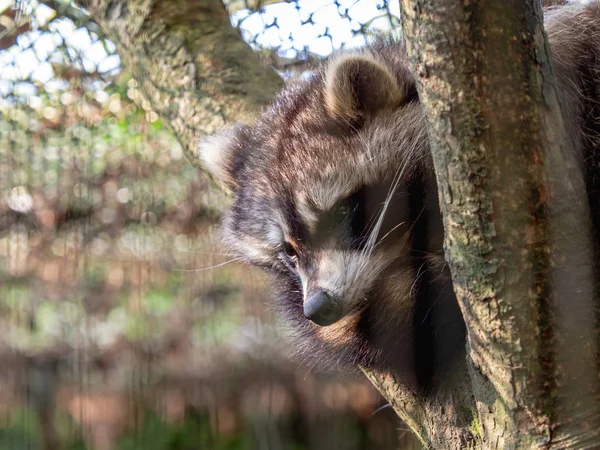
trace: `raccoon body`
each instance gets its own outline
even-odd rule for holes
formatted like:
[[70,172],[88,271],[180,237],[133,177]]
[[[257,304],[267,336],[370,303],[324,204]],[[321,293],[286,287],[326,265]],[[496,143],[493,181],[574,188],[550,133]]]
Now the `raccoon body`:
[[[393,370],[419,382],[431,379],[464,350],[465,329],[443,255],[443,229],[433,166],[429,150],[424,116],[402,43],[380,41],[366,48],[334,55],[305,80],[287,86],[252,127],[238,126],[202,141],[199,153],[209,171],[236,194],[231,209],[223,221],[224,238],[233,251],[272,275],[277,308],[292,337],[295,348],[312,359],[347,368],[362,366]],[[586,172],[588,193],[594,214],[598,215],[597,171],[598,113],[598,41],[600,8],[597,4],[559,8],[547,17],[547,28],[567,125]]]

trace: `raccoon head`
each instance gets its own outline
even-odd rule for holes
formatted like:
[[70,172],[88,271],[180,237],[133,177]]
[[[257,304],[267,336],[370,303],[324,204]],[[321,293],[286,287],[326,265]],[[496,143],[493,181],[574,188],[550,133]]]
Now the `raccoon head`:
[[429,158],[424,118],[418,100],[414,81],[407,68],[405,53],[400,45],[381,45],[356,52],[341,54],[331,59],[308,78],[287,87],[252,126],[239,126],[207,139],[200,144],[200,157],[211,174],[235,193],[233,205],[224,220],[224,239],[234,251],[272,274],[277,293],[277,303],[301,352],[343,365],[411,365],[414,361],[415,314],[421,276],[427,271],[429,256],[439,254],[442,248],[442,231],[432,167]]

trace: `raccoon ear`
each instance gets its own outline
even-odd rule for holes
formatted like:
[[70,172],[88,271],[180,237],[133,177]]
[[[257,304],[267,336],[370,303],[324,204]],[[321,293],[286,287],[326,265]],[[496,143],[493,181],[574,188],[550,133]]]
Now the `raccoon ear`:
[[369,53],[359,53],[343,55],[333,60],[327,68],[325,75],[325,102],[328,113],[337,118],[353,121],[375,113],[382,109],[399,106],[406,101],[414,87],[414,83],[407,83],[402,86],[391,70]]
[[233,191],[236,191],[238,186],[236,176],[238,157],[242,149],[245,138],[245,132],[249,127],[242,124],[238,124],[234,126],[220,131],[212,135],[205,136],[199,141],[198,148],[199,157],[203,167],[206,171],[217,184],[224,186]]

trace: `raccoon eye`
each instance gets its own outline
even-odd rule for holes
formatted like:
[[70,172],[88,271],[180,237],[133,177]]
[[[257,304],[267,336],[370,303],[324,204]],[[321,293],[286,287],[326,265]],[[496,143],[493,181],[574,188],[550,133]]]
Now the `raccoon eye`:
[[283,248],[283,252],[287,259],[291,262],[295,264],[296,260],[297,261],[298,257],[297,253],[295,249],[289,242],[285,242]]
[[343,218],[348,214],[349,210],[349,205],[348,205],[345,200],[344,203],[338,206],[336,212]]

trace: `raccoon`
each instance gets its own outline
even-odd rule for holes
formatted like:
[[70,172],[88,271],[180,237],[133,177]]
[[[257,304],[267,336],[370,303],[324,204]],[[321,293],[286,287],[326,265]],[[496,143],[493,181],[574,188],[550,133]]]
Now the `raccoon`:
[[[366,47],[334,55],[301,81],[289,84],[252,126],[239,125],[200,142],[200,156],[209,172],[234,193],[233,205],[223,220],[223,238],[232,250],[271,275],[277,307],[297,349],[312,360],[347,369],[359,366],[393,371],[420,384],[428,383],[464,352],[465,328],[442,251],[444,234],[433,165],[428,144],[425,120],[403,43],[380,40]],[[556,9],[545,18],[567,127],[574,140],[573,148],[585,163],[588,193],[598,230],[598,158],[596,154],[598,131],[598,40],[600,8],[596,3],[586,6],[569,6]]]

